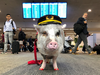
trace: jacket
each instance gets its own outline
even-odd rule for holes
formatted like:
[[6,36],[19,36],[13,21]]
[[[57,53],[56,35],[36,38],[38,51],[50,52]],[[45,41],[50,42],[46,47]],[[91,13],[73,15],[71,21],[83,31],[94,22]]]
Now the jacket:
[[82,17],[80,17],[77,22],[77,24],[81,24],[84,25],[83,33],[86,35],[90,33],[88,31],[87,28],[87,22],[85,25],[84,21],[87,21]]
[[22,31],[20,31],[18,37],[19,42],[20,40],[24,40],[25,38],[25,33]]

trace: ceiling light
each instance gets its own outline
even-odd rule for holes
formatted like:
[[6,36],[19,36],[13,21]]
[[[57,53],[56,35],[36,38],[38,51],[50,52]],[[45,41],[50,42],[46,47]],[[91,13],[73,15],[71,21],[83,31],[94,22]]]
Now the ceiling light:
[[91,12],[93,10],[89,9],[88,8],[88,12]]
[[1,14],[1,9],[0,12]]
[[35,19],[32,20],[35,21]]

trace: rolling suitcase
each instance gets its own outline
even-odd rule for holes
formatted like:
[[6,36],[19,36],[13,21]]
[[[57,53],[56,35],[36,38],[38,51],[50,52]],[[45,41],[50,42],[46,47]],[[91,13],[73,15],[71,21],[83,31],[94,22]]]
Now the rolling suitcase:
[[32,52],[33,51],[33,47],[32,46],[28,46],[29,51]]
[[4,49],[2,48],[4,48],[4,43],[0,42],[0,48]]
[[12,54],[17,53],[18,55],[19,47],[19,42],[14,40],[12,44]]

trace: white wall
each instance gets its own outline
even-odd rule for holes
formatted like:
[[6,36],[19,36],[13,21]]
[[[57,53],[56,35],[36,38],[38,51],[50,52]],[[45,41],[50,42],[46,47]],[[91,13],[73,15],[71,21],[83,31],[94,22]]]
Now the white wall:
[[95,46],[96,40],[96,34],[93,34],[93,39],[94,43],[93,41],[93,46]]
[[98,32],[96,35],[96,44],[100,44],[100,34]]
[[94,45],[94,40],[93,42],[94,36],[90,36],[86,39],[88,40],[88,45],[90,45],[93,49]]
[[92,48],[93,47],[95,46],[95,42],[98,46],[100,43],[100,33],[97,33],[93,34],[93,36],[89,36],[88,39],[88,46],[89,44]]

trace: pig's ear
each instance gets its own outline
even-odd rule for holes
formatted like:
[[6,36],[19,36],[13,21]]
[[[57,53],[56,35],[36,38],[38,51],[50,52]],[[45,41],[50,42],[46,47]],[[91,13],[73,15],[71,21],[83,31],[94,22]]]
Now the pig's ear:
[[66,28],[67,25],[65,24],[61,26],[62,29]]
[[40,26],[36,25],[32,25],[34,26],[36,31],[39,32],[40,30]]

